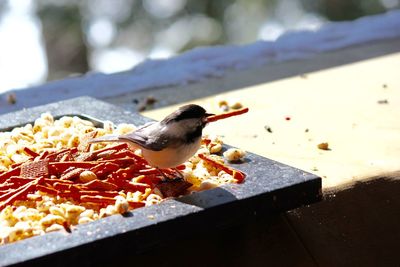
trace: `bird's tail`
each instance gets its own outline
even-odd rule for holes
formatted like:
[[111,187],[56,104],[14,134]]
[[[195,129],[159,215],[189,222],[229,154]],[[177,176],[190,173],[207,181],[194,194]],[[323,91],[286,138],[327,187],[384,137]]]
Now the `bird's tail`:
[[92,143],[109,142],[125,142],[118,137],[120,136],[114,135],[105,135],[107,136],[98,137],[100,138],[95,138],[88,140],[88,143]]

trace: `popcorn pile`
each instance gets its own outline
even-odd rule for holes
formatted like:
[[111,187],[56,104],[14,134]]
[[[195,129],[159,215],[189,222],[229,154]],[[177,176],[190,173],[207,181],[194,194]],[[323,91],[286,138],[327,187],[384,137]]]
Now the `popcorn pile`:
[[[12,205],[8,205],[0,211],[0,244],[4,244],[53,231],[64,229],[68,231],[75,225],[90,222],[110,215],[124,213],[132,209],[130,202],[141,203],[145,206],[156,204],[166,198],[158,188],[154,187],[139,191],[122,190],[114,198],[116,203],[104,206],[88,202],[82,203],[70,198],[52,195],[39,191],[28,194],[27,200],[17,200]],[[135,130],[135,126],[131,124],[121,124],[115,127],[111,122],[105,122],[102,128],[95,127],[92,122],[78,117],[65,116],[55,120],[51,114],[45,113],[32,124],[16,128],[9,132],[0,132],[0,175],[29,160],[31,157],[24,152],[25,147],[38,154],[47,151],[51,153],[66,148],[76,148],[84,141],[83,137],[90,132],[97,131],[97,137],[109,134],[125,134]],[[234,183],[238,182],[234,175],[204,159],[204,155],[220,164],[224,164],[224,158],[214,154],[222,152],[222,141],[217,137],[204,137],[201,148],[185,165],[182,172],[186,181],[193,185],[187,189],[187,193],[204,190],[228,183]],[[236,161],[245,156],[244,152],[238,149],[229,149],[223,155],[230,161]],[[81,181],[88,182],[98,178],[92,173],[85,171],[78,176]],[[94,151],[108,147],[113,144],[98,143],[90,146],[90,151]],[[8,192],[1,187],[6,188],[6,183],[0,183],[0,196]],[[130,182],[140,182],[141,177],[132,177]],[[140,155],[140,150],[136,150],[135,154]]]

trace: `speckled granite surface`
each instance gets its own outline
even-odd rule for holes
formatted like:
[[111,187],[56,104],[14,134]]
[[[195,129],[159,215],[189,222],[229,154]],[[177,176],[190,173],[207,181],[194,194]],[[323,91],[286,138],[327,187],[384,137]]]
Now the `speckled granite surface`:
[[[125,216],[116,215],[83,225],[78,226],[71,234],[60,232],[55,232],[0,247],[0,265],[5,266],[14,264],[31,266],[36,265],[70,266],[77,263],[87,262],[93,265],[111,261],[116,264],[128,263],[134,260],[136,254],[149,249],[158,244],[168,242],[171,238],[184,240],[185,236],[183,229],[194,231],[200,226],[203,230],[245,221],[257,213],[274,213],[287,210],[318,201],[321,197],[321,179],[316,176],[283,164],[249,153],[245,162],[234,166],[248,174],[244,184],[234,184],[166,201],[158,205],[137,209]],[[84,115],[100,120],[110,120],[117,124],[122,122],[140,124],[146,123],[147,119],[114,106],[88,97],[78,98],[7,114],[0,116],[0,128],[5,129],[34,121],[42,112],[50,112],[55,116],[70,114]]]

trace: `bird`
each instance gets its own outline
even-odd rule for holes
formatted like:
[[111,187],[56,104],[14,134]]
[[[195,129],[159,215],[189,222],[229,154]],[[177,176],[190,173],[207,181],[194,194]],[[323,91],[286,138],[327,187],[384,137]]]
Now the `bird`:
[[203,130],[207,124],[207,117],[215,114],[209,113],[201,106],[193,104],[189,104],[180,107],[175,111],[167,116],[162,120],[158,122],[151,122],[146,124],[134,131],[130,133],[122,135],[108,135],[89,140],[89,143],[110,142],[125,142],[136,148],[142,149],[142,155],[149,165],[158,169],[165,178],[168,178],[160,169],[174,168],[183,163],[193,156],[200,147]]

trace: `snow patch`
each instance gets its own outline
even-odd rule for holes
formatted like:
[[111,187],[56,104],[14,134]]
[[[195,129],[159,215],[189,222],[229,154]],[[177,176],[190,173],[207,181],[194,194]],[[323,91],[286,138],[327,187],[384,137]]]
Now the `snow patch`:
[[290,32],[281,36],[275,41],[259,41],[249,45],[237,46],[233,45],[197,48],[170,59],[148,60],[128,71],[114,74],[89,73],[82,77],[70,78],[64,80],[52,82],[40,86],[23,89],[14,90],[18,102],[13,105],[7,104],[6,99],[9,92],[0,94],[0,113],[43,104],[70,98],[86,95],[98,98],[103,98],[151,88],[186,84],[193,82],[198,82],[211,77],[222,77],[229,70],[243,70],[278,62],[307,58],[316,54],[339,49],[354,45],[380,40],[400,37],[400,10],[395,10],[380,15],[365,17],[349,22],[340,22],[327,24],[316,31],[305,30]]

